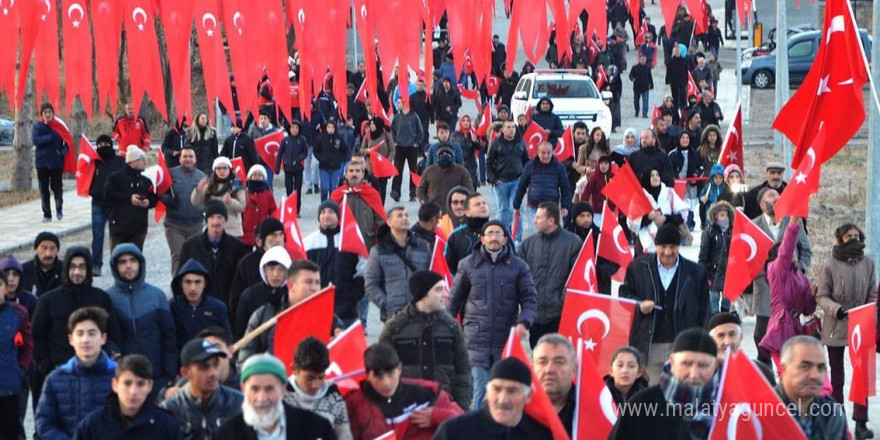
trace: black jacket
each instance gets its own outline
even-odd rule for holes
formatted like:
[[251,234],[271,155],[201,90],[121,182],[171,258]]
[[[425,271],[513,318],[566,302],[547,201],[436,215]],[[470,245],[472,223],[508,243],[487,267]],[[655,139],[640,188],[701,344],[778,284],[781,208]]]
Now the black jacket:
[[475,246],[479,246],[480,242],[480,235],[482,227],[488,219],[473,219],[466,218],[465,223],[453,230],[448,238],[445,250],[445,257],[452,276],[456,274],[459,262],[473,253]]
[[[284,414],[286,425],[286,438],[300,440],[335,440],[337,437],[329,421],[313,412],[293,407],[284,403]],[[244,421],[243,414],[239,414],[225,421],[214,433],[214,438],[221,439],[252,440],[257,440],[256,431]]]
[[[185,131],[181,134],[181,128],[172,126],[166,133],[161,144],[161,150],[165,156],[166,164],[169,169],[180,165],[179,158],[179,154],[186,142]],[[177,157],[173,154],[177,152]]]
[[172,414],[149,403],[145,403],[133,420],[127,420],[121,414],[117,395],[113,393],[108,398],[104,407],[89,414],[77,427],[74,438],[80,440],[182,440],[182,431],[177,420]]
[[[769,186],[765,180],[761,185],[756,186],[745,193],[744,202],[745,204],[743,209],[744,213],[749,219],[753,219],[762,214],[759,202],[757,198],[760,191],[764,188]],[[780,188],[777,190],[780,196],[786,187],[787,182],[782,182]]]
[[[56,258],[55,262],[52,267],[48,272],[42,272],[36,255],[32,260],[26,262],[22,265],[23,269],[21,284],[22,290],[29,291],[39,298],[43,294],[61,286],[63,267],[60,258]],[[89,265],[92,260],[88,257]]]
[[196,167],[207,175],[211,175],[213,166],[213,161],[219,156],[218,151],[218,143],[216,131],[210,127],[205,127],[204,131],[198,139],[193,140],[192,135],[200,131],[199,126],[193,126],[188,129],[186,143],[192,146],[195,152],[196,158]]
[[[554,105],[549,98],[541,98],[538,102],[536,107],[538,111],[532,115],[532,121],[548,132],[548,140],[551,144],[556,145],[558,137],[562,136],[565,129],[561,121],[560,117],[553,112]],[[550,107],[548,111],[543,113],[540,109],[543,102],[548,102]]]
[[524,413],[516,427],[508,428],[495,422],[490,414],[488,403],[480,408],[444,422],[438,429],[432,439],[437,440],[479,439],[484,440],[549,440],[553,438],[549,429]]
[[343,162],[348,159],[348,148],[343,144],[342,140],[337,134],[331,135],[323,132],[318,138],[314,146],[313,153],[315,157],[319,162],[319,167],[321,170],[332,171],[339,170]]
[[687,74],[688,74],[686,58],[680,57],[671,57],[666,63],[666,70],[665,83],[674,87],[683,87],[687,85],[688,79]]
[[247,254],[241,259],[236,267],[232,283],[229,289],[227,305],[231,316],[235,316],[235,314],[238,302],[244,290],[253,285],[262,281],[260,270],[260,261],[265,252],[262,248],[258,248]]
[[587,233],[592,231],[594,251],[596,256],[596,271],[598,287],[598,292],[609,295],[611,294],[612,283],[611,277],[621,268],[618,264],[608,260],[601,256],[598,256],[598,239],[601,232],[600,228],[594,224],[588,229],[578,227],[573,218],[567,230],[574,233],[582,240],[586,240]]
[[234,338],[237,340],[244,336],[246,331],[248,322],[252,314],[258,309],[269,302],[274,298],[287,294],[287,289],[285,285],[277,288],[272,288],[268,283],[261,281],[252,285],[243,291],[237,303],[237,307],[234,312],[233,333]]
[[[149,209],[154,208],[158,201],[152,181],[127,164],[125,167],[111,174],[107,180],[104,194],[107,201],[112,204],[109,219],[109,230],[111,234],[147,233],[148,224],[148,215]],[[149,206],[145,208],[134,206],[131,199],[134,194],[141,195],[149,201]]]
[[279,150],[274,166],[274,172],[279,174],[282,170],[286,173],[302,172],[304,168],[302,163],[308,156],[308,143],[303,131],[302,125],[298,120],[294,120],[292,123],[300,126],[300,133],[296,136],[288,136],[283,139],[281,147]]
[[696,149],[692,147],[687,149],[682,149],[679,147],[673,148],[668,154],[674,177],[678,177],[680,172],[684,165],[685,156],[687,156],[688,162],[687,166],[688,166],[685,177],[689,178],[701,176],[704,171],[703,163]]
[[648,172],[652,169],[657,169],[660,174],[661,180],[666,186],[670,188],[674,187],[674,176],[672,167],[668,156],[656,147],[644,147],[629,156],[629,161],[633,170],[637,177],[641,179],[644,173]]
[[[252,138],[243,131],[236,136],[232,135],[228,136],[224,141],[220,156],[224,156],[230,159],[230,160],[241,156],[245,169],[249,170],[251,166],[262,163],[256,151],[254,142]],[[211,175],[211,170],[205,173]]]
[[622,405],[628,401],[639,392],[649,387],[648,380],[643,376],[636,379],[627,395],[625,396],[614,386],[614,378],[609,374],[603,377],[603,379],[610,393],[615,405]]
[[[111,174],[125,167],[125,162],[123,158],[116,155],[112,148],[99,148],[97,150],[102,160],[95,162],[95,168],[91,185],[89,190],[89,194],[92,199],[92,205],[100,206],[106,208],[111,208],[112,204],[109,200],[105,199],[105,189],[108,178]],[[170,157],[166,153],[166,158]],[[170,161],[169,168],[171,168]]]
[[632,67],[629,74],[629,78],[633,83],[633,88],[634,92],[642,92],[654,88],[652,72],[650,66],[646,64],[644,65],[638,63]]
[[[428,99],[426,91],[417,91],[409,96],[411,110],[418,115],[423,127],[427,127],[429,124],[434,122],[434,111],[432,103]],[[425,133],[427,133],[427,129],[425,129]]]
[[211,275],[201,264],[194,260],[187,260],[178,271],[176,276],[172,279],[171,286],[173,296],[169,303],[176,330],[178,350],[182,350],[183,346],[203,329],[213,326],[220,326],[231,333],[228,313],[226,305],[218,300],[203,293],[200,303],[195,306],[191,305],[185,295],[181,285],[184,275],[192,273],[205,277],[205,292],[209,291],[211,284]]
[[[459,109],[462,105],[461,97],[454,85],[450,88],[448,92],[441,86],[437,88],[432,97],[432,102],[435,112],[435,119],[440,120],[448,121],[457,119]],[[446,110],[447,107],[451,107],[449,111]]]
[[212,283],[210,291],[210,295],[220,300],[225,304],[229,304],[229,289],[235,274],[235,269],[248,250],[239,240],[224,232],[217,252],[214,253],[207,237],[207,231],[190,238],[184,243],[179,260],[185,262],[192,257],[206,268],[211,275]]
[[[670,409],[679,407],[668,404],[659,385],[650,387],[638,393],[629,400],[626,405],[632,409],[620,417],[608,438],[617,440],[654,438],[671,440],[675,439],[690,440],[691,438],[681,413],[676,414]],[[657,413],[651,416],[637,413],[633,410],[638,407],[650,407],[657,408]]]
[[494,140],[488,152],[486,163],[488,181],[493,185],[499,182],[508,182],[517,179],[522,175],[525,164],[530,160],[526,146],[521,137],[515,137],[511,140],[506,139],[503,135]]

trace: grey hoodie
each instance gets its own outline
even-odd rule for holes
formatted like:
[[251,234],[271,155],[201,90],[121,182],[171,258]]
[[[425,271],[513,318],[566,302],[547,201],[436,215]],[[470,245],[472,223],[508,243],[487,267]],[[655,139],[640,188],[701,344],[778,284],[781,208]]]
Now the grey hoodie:
[[188,170],[181,165],[170,169],[169,171],[172,181],[171,201],[166,204],[168,208],[166,214],[166,218],[165,223],[186,227],[203,224],[203,209],[191,203],[191,195],[201,179],[207,177],[204,172],[195,167],[190,170]]

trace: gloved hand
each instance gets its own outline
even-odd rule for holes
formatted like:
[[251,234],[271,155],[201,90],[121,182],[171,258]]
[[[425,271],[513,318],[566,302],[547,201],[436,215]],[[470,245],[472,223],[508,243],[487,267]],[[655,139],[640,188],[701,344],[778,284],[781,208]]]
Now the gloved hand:
[[848,312],[842,307],[837,311],[836,316],[836,317],[839,321],[840,320],[844,319],[847,315]]

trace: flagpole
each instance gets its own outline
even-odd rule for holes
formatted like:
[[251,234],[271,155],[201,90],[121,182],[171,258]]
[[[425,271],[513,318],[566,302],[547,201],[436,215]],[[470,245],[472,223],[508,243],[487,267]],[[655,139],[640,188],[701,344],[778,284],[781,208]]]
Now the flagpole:
[[[787,18],[786,1],[777,1],[776,22],[776,63],[775,67],[776,73],[775,96],[775,113],[778,115],[783,107],[789,99],[789,63],[787,49],[788,45],[787,30]],[[785,176],[790,179],[791,175],[791,168],[787,165],[791,163],[791,145],[780,131],[774,131],[774,152],[783,154],[786,166]]]
[[[867,181],[866,214],[865,231],[867,235],[867,255],[876,262],[880,256],[880,179],[872,178],[880,169],[880,149],[871,147],[880,143],[880,103],[878,103],[876,93],[873,89],[875,81],[880,80],[880,67],[875,62],[868,77],[872,86],[872,91],[874,96],[873,109],[869,114],[869,130],[867,164]],[[880,46],[876,43],[880,42],[880,18],[880,7],[874,6],[873,11],[873,20],[874,26],[873,33],[874,43],[872,49],[872,59],[877,60],[880,55]]]
[[[864,48],[862,43],[858,25],[855,19],[852,7],[849,1],[844,1],[849,11],[849,15],[853,24],[857,39],[859,49],[862,56],[862,59],[866,68],[866,71],[870,70],[870,65],[868,62]],[[878,99],[878,94],[876,89],[875,80],[872,75],[868,74],[868,80],[876,109],[880,109],[880,99]],[[875,38],[879,32],[876,31],[877,27],[875,27]],[[877,15],[876,7],[874,9],[875,15]]]
[[743,87],[742,86],[742,47],[741,34],[742,24],[740,18],[740,2],[735,0],[735,21],[736,27],[735,32],[736,62],[736,69],[735,73],[737,86],[736,91],[737,102],[742,102]]

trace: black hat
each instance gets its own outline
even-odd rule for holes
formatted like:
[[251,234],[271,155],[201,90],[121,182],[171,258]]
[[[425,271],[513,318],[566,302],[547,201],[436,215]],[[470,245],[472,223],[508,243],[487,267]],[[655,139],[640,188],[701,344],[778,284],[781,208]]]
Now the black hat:
[[218,214],[222,215],[224,219],[228,220],[228,211],[226,205],[221,201],[216,199],[212,199],[205,202],[204,214],[204,218],[207,219],[213,215]]
[[428,270],[419,270],[412,274],[409,279],[409,288],[412,295],[412,302],[415,303],[419,301],[426,296],[430,289],[436,284],[444,279],[443,277],[435,272]]
[[51,103],[45,102],[47,103],[43,103],[40,108],[40,113],[41,113],[46,110],[50,110],[54,112],[53,113],[55,112],[54,109],[53,105]]
[[331,199],[327,199],[320,204],[317,211],[319,217],[321,212],[325,209],[332,209],[339,218],[340,214],[340,207],[335,201]]
[[531,370],[521,361],[513,357],[509,357],[495,363],[491,368],[489,380],[499,379],[510,380],[522,383],[527,386],[531,386]]
[[217,347],[204,338],[195,338],[185,344],[181,352],[181,363],[183,366],[187,366],[194,362],[203,362],[215,356],[223,357],[227,357],[227,353]]
[[44,231],[39,233],[36,237],[34,241],[34,249],[38,248],[40,244],[44,241],[53,241],[56,247],[60,247],[60,241],[57,235],[51,232]]
[[481,235],[484,235],[487,228],[491,226],[497,226],[501,228],[503,230],[504,236],[509,238],[509,232],[502,222],[498,220],[493,220],[486,222],[483,226],[481,230]]
[[587,212],[594,216],[594,210],[591,204],[587,202],[578,202],[573,205],[571,219],[575,219],[582,213]]
[[454,154],[452,146],[446,143],[445,143],[438,145],[437,152],[438,157],[441,152],[446,152],[452,155]]
[[738,315],[732,313],[728,313],[724,312],[715,314],[710,320],[707,326],[707,330],[711,331],[718,326],[732,323],[741,326],[742,324],[741,320]]
[[707,331],[701,328],[693,327],[678,334],[673,342],[672,353],[687,351],[704,353],[714,357],[717,356],[717,345]]
[[680,245],[682,238],[678,228],[670,224],[665,224],[660,227],[655,236],[654,241],[655,245]]
[[273,217],[268,217],[262,221],[259,226],[258,234],[262,242],[265,242],[267,236],[277,231],[284,231],[284,227],[282,223],[277,219]]
[[96,140],[96,144],[105,144],[103,143],[109,144],[112,148],[113,142],[112,138],[109,135],[105,134],[101,134]]

